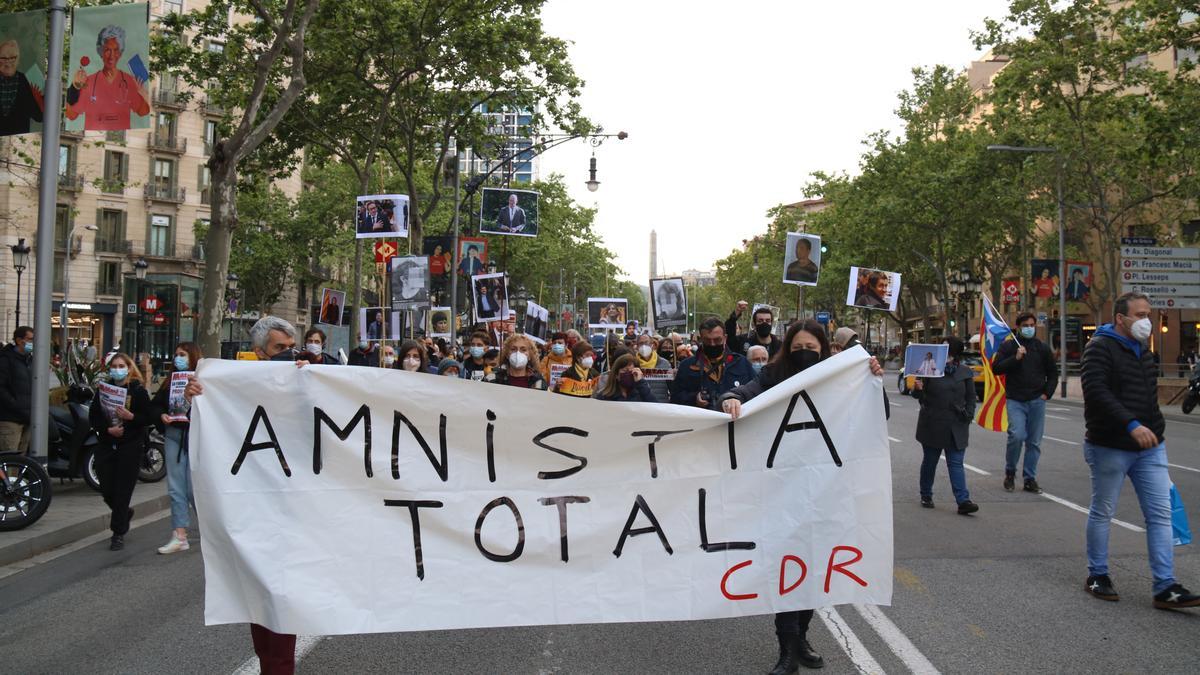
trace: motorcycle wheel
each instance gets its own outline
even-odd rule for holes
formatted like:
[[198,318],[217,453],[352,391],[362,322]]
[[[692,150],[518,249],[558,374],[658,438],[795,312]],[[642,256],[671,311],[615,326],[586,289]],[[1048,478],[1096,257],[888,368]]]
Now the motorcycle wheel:
[[139,481],[148,483],[161,481],[166,475],[166,467],[164,443],[163,436],[153,429],[149,436],[138,475]]
[[25,456],[13,454],[0,455],[0,469],[5,477],[0,486],[0,531],[18,530],[33,524],[42,517],[48,508],[52,497],[52,487],[49,476],[40,463]]
[[1190,414],[1195,408],[1200,397],[1193,393],[1189,393],[1185,398],[1182,404],[1182,412],[1185,414]]
[[86,451],[87,453],[83,463],[83,477],[86,484],[91,488],[97,492],[101,492],[101,487],[95,463],[95,448]]

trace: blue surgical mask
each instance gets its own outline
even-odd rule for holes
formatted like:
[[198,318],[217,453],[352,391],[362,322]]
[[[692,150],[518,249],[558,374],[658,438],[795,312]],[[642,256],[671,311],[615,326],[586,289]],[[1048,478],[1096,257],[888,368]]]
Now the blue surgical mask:
[[751,362],[751,366],[756,374],[760,372],[765,364],[758,362]]
[[185,371],[189,370],[189,357],[176,355],[174,358],[174,367],[176,371]]
[[109,377],[114,381],[123,381],[128,375],[128,368],[122,367],[118,368],[109,368]]
[[1022,338],[1030,339],[1034,337],[1036,333],[1036,327],[1030,326],[1021,326],[1020,329],[1020,334]]
[[558,343],[553,344],[551,349],[553,353],[558,356],[565,354],[566,348],[564,344]]
[[472,358],[478,359],[483,357],[485,351],[483,347],[477,346],[472,346],[469,348],[469,352]]
[[358,343],[358,348],[362,351],[366,351],[369,345],[368,341],[363,340]]
[[23,350],[25,354],[32,354],[34,347],[33,341],[26,341],[23,346]]

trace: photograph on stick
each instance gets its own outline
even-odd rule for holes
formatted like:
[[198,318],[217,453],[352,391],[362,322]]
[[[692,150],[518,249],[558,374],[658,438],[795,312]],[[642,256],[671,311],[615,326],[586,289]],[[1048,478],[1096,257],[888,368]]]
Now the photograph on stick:
[[928,377],[939,378],[944,376],[948,352],[948,344],[909,344],[905,353],[904,374],[920,377]]
[[321,304],[318,319],[318,323],[337,326],[341,326],[343,318],[343,309],[345,306],[345,292],[329,288],[323,288],[321,294]]
[[502,235],[510,235],[536,237],[538,233],[538,203],[539,193],[533,191],[496,188],[483,188],[482,193],[479,232],[483,234]]
[[655,328],[660,329],[687,326],[687,309],[686,290],[682,277],[650,279],[650,291]]
[[397,310],[415,309],[428,306],[430,302],[430,258],[425,256],[396,256],[390,260],[391,277],[392,309]]
[[900,292],[900,274],[876,269],[852,266],[850,270],[846,304],[854,307],[895,311]]
[[806,286],[816,286],[821,262],[821,237],[817,235],[794,232],[788,232],[785,251],[783,283]]
[[524,320],[522,326],[522,332],[537,344],[544,344],[548,341],[549,321],[549,313],[548,309],[530,300],[527,304]]
[[1092,282],[1092,262],[1067,261],[1067,273],[1066,300],[1081,302],[1088,299]]
[[611,328],[624,329],[626,325],[626,319],[628,307],[628,301],[624,298],[588,298],[588,324],[590,328]]
[[1029,288],[1032,295],[1038,299],[1057,298],[1060,291],[1059,268],[1059,259],[1034,259],[1030,261],[1031,267],[1031,282]]
[[399,316],[392,316],[394,313],[383,307],[367,307],[359,310],[359,333],[362,338],[368,341],[393,340],[399,333],[399,328],[393,325],[399,320]]
[[428,313],[429,319],[429,324],[427,327],[427,335],[432,338],[451,338],[453,333],[450,321],[451,311],[451,307],[432,307]]
[[409,199],[407,195],[395,194],[386,195],[370,195],[357,197],[356,214],[356,238],[408,237]]
[[469,277],[485,273],[488,253],[487,239],[483,238],[469,237],[460,237],[459,242],[458,265],[458,274]]
[[475,275],[471,278],[472,284],[472,295],[476,322],[494,322],[506,319],[509,311],[507,281],[505,273],[494,273],[490,274]]

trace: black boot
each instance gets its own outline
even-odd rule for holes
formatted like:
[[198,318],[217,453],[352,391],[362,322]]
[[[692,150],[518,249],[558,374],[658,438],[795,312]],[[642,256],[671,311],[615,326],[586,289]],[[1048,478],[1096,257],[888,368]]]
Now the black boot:
[[805,638],[801,638],[797,643],[796,658],[799,663],[807,668],[814,669],[820,669],[825,665],[822,657],[813,650],[809,642]]
[[779,656],[778,661],[769,675],[794,675],[798,670],[797,650],[802,639],[799,635],[793,634],[777,633],[779,645]]

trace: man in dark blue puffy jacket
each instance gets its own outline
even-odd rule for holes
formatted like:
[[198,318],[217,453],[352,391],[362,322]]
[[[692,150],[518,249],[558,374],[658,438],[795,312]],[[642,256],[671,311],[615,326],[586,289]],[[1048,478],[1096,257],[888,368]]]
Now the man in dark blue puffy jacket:
[[753,369],[746,357],[728,351],[724,325],[718,317],[710,317],[700,324],[700,352],[680,362],[671,389],[671,403],[689,405],[717,410],[719,397],[729,391],[756,378]]

